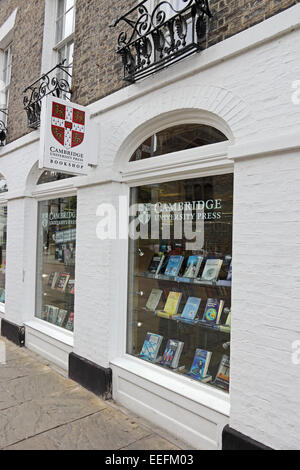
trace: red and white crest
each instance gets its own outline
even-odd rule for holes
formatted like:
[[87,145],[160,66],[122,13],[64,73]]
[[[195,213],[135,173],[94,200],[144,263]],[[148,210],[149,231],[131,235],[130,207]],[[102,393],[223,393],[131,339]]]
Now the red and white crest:
[[67,149],[75,147],[79,145],[83,142],[85,133],[85,112],[66,105],[61,104],[54,101],[52,104],[52,110],[51,127],[52,133],[55,139],[62,145]]

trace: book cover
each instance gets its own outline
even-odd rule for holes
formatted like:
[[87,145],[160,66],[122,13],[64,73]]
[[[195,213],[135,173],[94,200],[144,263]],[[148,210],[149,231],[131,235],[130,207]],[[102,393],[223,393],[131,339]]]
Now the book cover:
[[47,286],[53,289],[54,289],[58,279],[59,275],[59,273],[57,272],[51,272],[49,276]]
[[68,283],[70,276],[68,273],[61,273],[57,282],[56,289],[62,292],[64,292]]
[[230,360],[229,356],[225,355],[223,355],[221,360],[217,374],[215,379],[214,384],[227,391],[229,391],[230,371]]
[[160,272],[165,256],[166,255],[162,255],[156,254],[158,255],[154,255],[152,259],[149,267],[148,270],[151,274],[157,274]]
[[74,313],[72,312],[70,312],[68,318],[65,328],[70,331],[73,331],[74,327]]
[[148,300],[146,304],[146,307],[148,310],[155,311],[160,301],[163,291],[160,289],[153,288],[149,296]]
[[42,313],[41,319],[45,321],[48,321],[48,315],[49,309],[49,305],[44,305]]
[[232,262],[231,260],[230,265],[228,270],[227,279],[228,280],[230,280],[231,282],[232,278]]
[[57,319],[57,317],[59,310],[57,307],[50,305],[48,307],[48,322],[55,324]]
[[207,301],[203,317],[203,321],[210,324],[215,324],[215,325],[219,323],[223,308],[224,304],[224,301],[219,299],[215,299],[209,298]]
[[211,281],[216,281],[219,275],[220,270],[223,262],[221,259],[208,259],[206,262],[201,278],[202,280]]
[[58,313],[56,321],[56,325],[62,327],[66,319],[67,315],[67,310],[61,309],[60,309]]
[[188,320],[194,320],[197,314],[200,305],[201,299],[196,297],[189,297],[186,303],[182,313],[181,318]]
[[200,380],[204,379],[207,375],[209,365],[212,353],[208,351],[201,349],[196,349],[192,365],[189,372],[185,374],[195,379]]
[[66,289],[66,292],[70,294],[74,294],[75,292],[75,281],[74,279],[70,279],[68,282]]
[[170,256],[168,262],[166,269],[164,274],[170,276],[176,276],[178,275],[183,262],[184,258],[185,257],[177,255],[175,256]]
[[141,351],[140,356],[142,358],[151,361],[155,361],[163,338],[161,335],[156,334],[149,332],[148,332]]
[[168,297],[163,310],[162,311],[160,310],[156,312],[159,317],[161,313],[163,315],[161,316],[167,315],[167,317],[171,317],[177,314],[177,313],[180,303],[182,297],[182,293],[178,292],[172,292],[174,291],[169,292]]
[[198,275],[203,259],[203,257],[199,255],[192,255],[188,257],[186,268],[184,272],[183,277],[190,278],[196,278]]
[[177,368],[184,344],[183,342],[177,340],[169,339],[166,346],[163,356],[159,364],[169,367],[173,368]]

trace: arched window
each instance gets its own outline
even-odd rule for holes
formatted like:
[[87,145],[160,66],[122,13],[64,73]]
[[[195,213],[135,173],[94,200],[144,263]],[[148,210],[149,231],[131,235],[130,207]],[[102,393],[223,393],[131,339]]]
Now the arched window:
[[170,153],[194,148],[226,141],[229,139],[220,131],[212,126],[200,124],[181,124],[165,129],[154,134],[145,140],[135,151],[130,160],[130,162],[158,156]]
[[47,183],[61,180],[74,177],[74,175],[67,174],[54,171],[47,170],[45,171],[44,171],[38,180],[37,185],[39,185]]

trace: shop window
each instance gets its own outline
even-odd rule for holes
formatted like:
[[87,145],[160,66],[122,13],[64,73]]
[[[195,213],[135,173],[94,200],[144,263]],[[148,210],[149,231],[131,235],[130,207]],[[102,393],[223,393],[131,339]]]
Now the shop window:
[[140,359],[153,363],[153,367],[161,367],[191,380],[229,391],[230,345],[231,299],[232,220],[233,204],[233,174],[226,174],[199,178],[146,185],[131,189],[128,312],[127,353]]
[[38,180],[37,185],[39,185],[47,183],[61,180],[74,177],[74,175],[72,175],[64,173],[48,170],[44,171]]
[[37,269],[37,284],[36,317],[47,322],[68,330],[73,331],[74,317],[75,268],[76,242],[76,231],[77,199],[75,195],[72,197],[65,197],[39,202],[38,219],[38,246]]
[[137,149],[131,157],[130,161],[135,161],[162,155],[169,153],[185,150],[221,142],[228,140],[226,136],[219,130],[210,126],[199,124],[182,124],[160,131],[146,139]]
[[7,206],[0,206],[0,303],[5,303],[5,282],[6,262],[6,251],[7,229]]

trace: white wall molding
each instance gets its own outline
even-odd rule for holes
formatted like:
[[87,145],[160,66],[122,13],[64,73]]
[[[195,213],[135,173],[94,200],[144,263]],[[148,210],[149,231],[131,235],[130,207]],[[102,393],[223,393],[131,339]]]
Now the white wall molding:
[[230,146],[228,153],[228,158],[235,161],[243,159],[252,158],[258,158],[262,157],[275,155],[281,153],[288,153],[298,151],[300,151],[300,133],[293,133],[278,136],[278,135],[262,140],[254,140],[240,144]]

